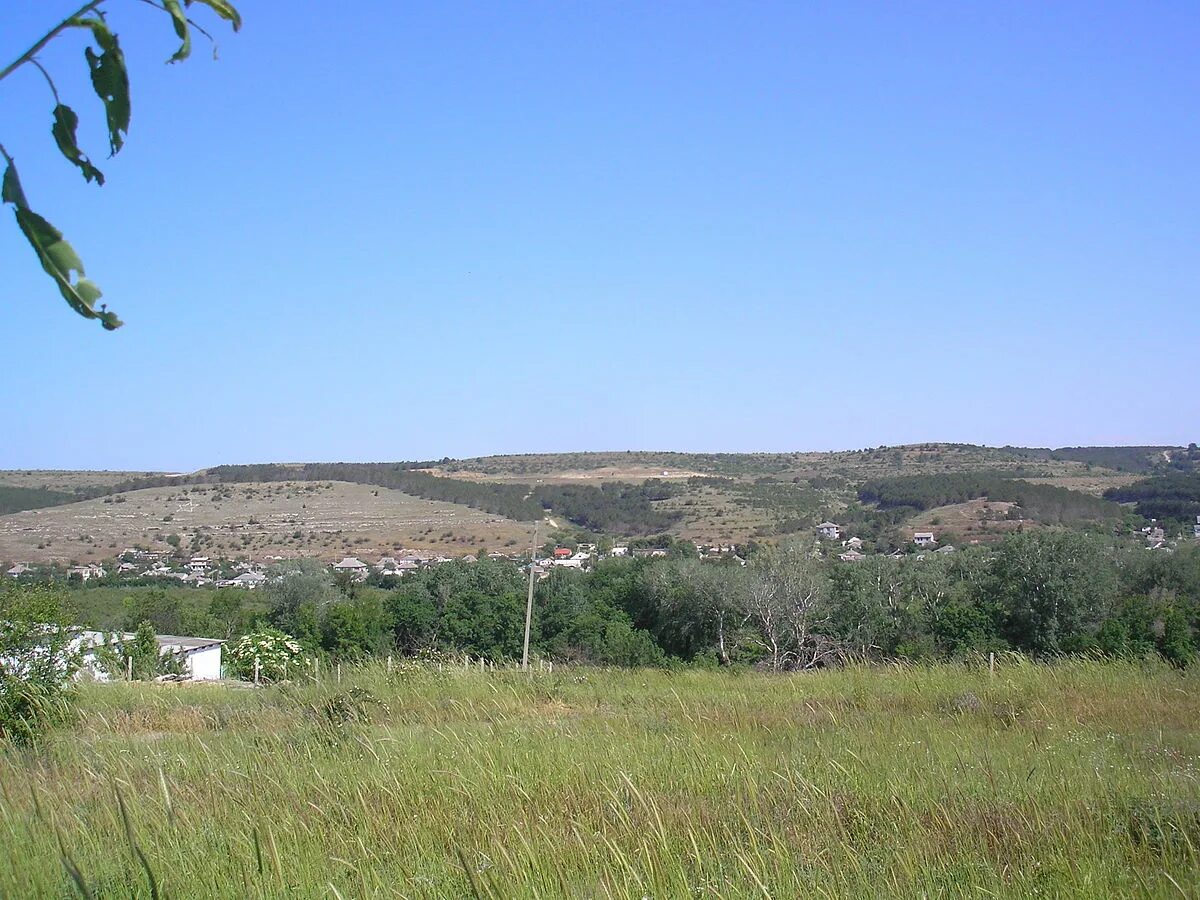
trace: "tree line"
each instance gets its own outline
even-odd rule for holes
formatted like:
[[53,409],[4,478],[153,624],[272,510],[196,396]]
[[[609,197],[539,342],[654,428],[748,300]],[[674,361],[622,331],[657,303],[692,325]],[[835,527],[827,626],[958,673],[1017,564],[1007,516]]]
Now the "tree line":
[[1108,490],[1104,496],[1110,500],[1122,503],[1135,503],[1136,513],[1147,518],[1192,523],[1197,521],[1196,517],[1200,515],[1200,473],[1174,472],[1155,477],[1147,478],[1129,485]]
[[[815,557],[809,540],[786,541],[753,552],[746,566],[701,560],[678,545],[666,559],[606,559],[587,572],[558,568],[535,586],[534,651],[552,659],[608,665],[751,665],[779,671],[813,668],[851,659],[947,659],[979,652],[1015,650],[1038,656],[1095,650],[1120,655],[1159,654],[1182,666],[1194,658],[1200,615],[1200,546],[1163,554],[1118,547],[1098,537],[1069,531],[1014,532],[996,545],[902,560],[875,556],[852,564]],[[122,625],[128,632],[147,620],[162,634],[204,628],[203,633],[232,638],[266,623],[293,636],[310,652],[341,659],[429,650],[456,652],[501,661],[520,657],[527,576],[517,564],[482,557],[479,561],[454,561],[395,579],[376,578],[368,584],[340,581],[314,559],[281,563],[248,607],[245,595],[216,591],[207,609],[182,610],[178,596],[153,591],[128,600]]]
[[1121,508],[1109,500],[1054,485],[1040,484],[1005,476],[998,473],[978,472],[899,476],[872,479],[863,483],[857,492],[860,502],[877,504],[882,509],[908,508],[919,511],[984,498],[995,501],[1016,503],[1023,517],[1047,524],[1071,524],[1119,519],[1122,514]]

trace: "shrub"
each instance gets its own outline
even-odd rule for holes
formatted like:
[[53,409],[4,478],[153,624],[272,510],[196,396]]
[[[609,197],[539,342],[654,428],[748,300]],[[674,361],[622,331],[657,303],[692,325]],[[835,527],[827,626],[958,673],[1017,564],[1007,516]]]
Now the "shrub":
[[51,585],[0,585],[0,740],[26,745],[35,742],[46,729],[69,714],[71,697],[66,687],[81,663],[63,591]]
[[244,635],[227,646],[225,652],[226,668],[231,674],[244,678],[253,678],[257,660],[259,681],[279,681],[286,678],[289,666],[295,671],[295,667],[301,663],[304,654],[300,645],[292,636],[273,628],[264,627]]

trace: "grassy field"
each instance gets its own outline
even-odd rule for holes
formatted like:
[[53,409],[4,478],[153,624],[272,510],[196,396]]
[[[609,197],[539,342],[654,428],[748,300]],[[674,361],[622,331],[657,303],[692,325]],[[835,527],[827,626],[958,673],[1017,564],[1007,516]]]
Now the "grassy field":
[[79,718],[37,750],[0,756],[0,831],[9,864],[0,868],[0,895],[67,898],[75,890],[68,868],[95,897],[151,896],[151,882],[162,897],[1020,897],[1197,896],[1200,888],[1200,674],[1129,664],[1069,661],[1048,668],[1005,659],[992,678],[985,667],[854,669],[791,677],[715,672],[612,672],[578,669],[530,675],[451,668],[388,673],[379,666],[347,671],[341,683],[272,687],[116,685],[83,688]]

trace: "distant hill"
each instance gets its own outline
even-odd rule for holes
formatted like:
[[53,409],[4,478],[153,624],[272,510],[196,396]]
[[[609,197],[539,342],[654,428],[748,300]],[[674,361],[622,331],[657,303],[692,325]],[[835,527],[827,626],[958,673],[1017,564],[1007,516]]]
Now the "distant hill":
[[[703,453],[660,451],[612,451],[532,454],[382,463],[273,463],[221,466],[186,474],[151,472],[0,472],[0,535],[8,558],[37,559],[40,551],[58,556],[100,556],[125,540],[155,541],[177,530],[187,535],[189,519],[173,510],[190,488],[258,485],[242,493],[236,516],[224,490],[206,494],[216,516],[203,519],[203,527],[241,535],[263,531],[246,550],[309,553],[347,547],[345,533],[333,524],[342,513],[317,523],[309,513],[288,513],[298,522],[288,532],[279,516],[280,493],[263,485],[319,483],[335,486],[335,494],[378,509],[365,533],[371,547],[399,543],[513,546],[539,519],[550,518],[550,529],[632,538],[666,534],[704,544],[730,544],[806,531],[824,518],[832,518],[885,546],[915,516],[932,517],[940,505],[970,504],[988,496],[1023,520],[1055,525],[1113,520],[1121,510],[1113,501],[1135,502],[1144,498],[1121,492],[1138,477],[1190,472],[1200,459],[1195,447],[1105,447],[1025,448],[932,442],[825,452]],[[437,531],[436,515],[423,528],[387,526],[387,517],[427,508],[382,500],[384,490],[439,505],[440,515],[453,512],[465,527]],[[101,520],[125,521],[133,507],[111,507],[135,496],[146,512],[136,530],[90,527],[100,501]],[[37,509],[45,511],[36,528],[30,518]],[[258,528],[272,516],[280,528]],[[160,497],[165,509],[144,499]],[[299,491],[285,490],[302,505]],[[995,520],[996,508],[982,511]]]

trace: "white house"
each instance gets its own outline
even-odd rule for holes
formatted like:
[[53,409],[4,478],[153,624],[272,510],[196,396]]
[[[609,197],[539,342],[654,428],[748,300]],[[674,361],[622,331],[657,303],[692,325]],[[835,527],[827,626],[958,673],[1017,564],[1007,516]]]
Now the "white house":
[[1196,518],[1196,522],[1194,525],[1194,537],[1200,541],[1200,514]]
[[[196,681],[220,680],[222,673],[222,650],[223,640],[211,638],[158,635],[157,640],[160,655],[176,654],[182,657],[184,672],[187,678]],[[107,682],[112,678],[100,665],[96,657],[96,650],[105,644],[117,645],[135,638],[134,633],[120,633],[108,634],[101,632],[84,630],[73,643],[72,649],[82,653],[83,665],[81,672],[98,681]]]
[[855,549],[851,548],[838,555],[839,560],[846,562],[858,562],[865,558],[865,555]]
[[187,565],[188,571],[194,574],[204,574],[209,570],[210,560],[207,556],[193,556]]
[[16,564],[6,571],[6,576],[13,578],[19,578],[26,575],[32,574],[33,571],[30,567],[23,564]]
[[819,524],[816,528],[817,533],[824,538],[835,540],[839,538],[841,533],[840,525],[827,521]]
[[238,587],[253,590],[265,583],[267,579],[265,575],[259,572],[249,571],[240,574],[233,578],[217,582],[217,588],[234,587]]
[[93,578],[101,579],[105,577],[106,573],[105,569],[98,565],[91,564],[89,565],[73,566],[69,570],[68,574],[72,576],[78,575],[82,581],[87,581]]
[[925,547],[936,543],[935,535],[931,532],[914,532],[913,541],[917,546]]
[[365,563],[358,559],[353,557],[345,557],[339,562],[334,564],[332,567],[335,573],[346,573],[356,580],[362,580],[366,578],[369,568]]

